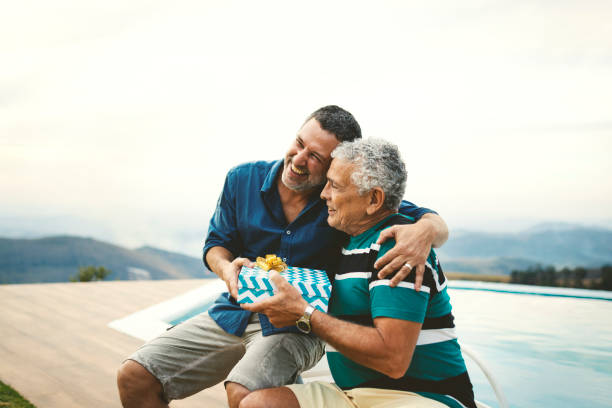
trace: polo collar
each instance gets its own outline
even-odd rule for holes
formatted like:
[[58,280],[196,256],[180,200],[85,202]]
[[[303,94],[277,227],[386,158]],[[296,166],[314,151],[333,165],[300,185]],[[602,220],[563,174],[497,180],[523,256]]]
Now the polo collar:
[[260,191],[264,193],[268,192],[274,188],[276,188],[276,181],[280,171],[282,171],[284,160],[282,159],[273,164],[268,173],[264,181]]

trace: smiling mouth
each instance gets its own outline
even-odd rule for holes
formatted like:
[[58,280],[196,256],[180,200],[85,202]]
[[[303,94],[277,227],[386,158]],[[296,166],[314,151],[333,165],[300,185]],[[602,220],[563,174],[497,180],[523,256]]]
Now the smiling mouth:
[[301,170],[294,165],[292,161],[291,166],[291,170],[295,173],[301,176],[303,175],[307,175],[309,173],[305,170]]

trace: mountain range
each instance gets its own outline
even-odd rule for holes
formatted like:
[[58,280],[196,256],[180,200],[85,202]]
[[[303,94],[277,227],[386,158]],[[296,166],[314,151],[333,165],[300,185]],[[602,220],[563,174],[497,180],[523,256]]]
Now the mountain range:
[[201,259],[146,246],[136,249],[130,249],[89,238],[69,236],[56,236],[37,239],[12,239],[0,238],[0,283],[66,282],[78,272],[78,268],[84,266],[102,266],[112,271],[107,280],[170,279],[191,279],[217,276],[205,268]]
[[[130,249],[98,240],[73,236],[55,236],[38,239],[18,239],[0,238],[0,283],[61,282],[67,282],[71,276],[76,275],[80,266],[103,266],[113,272],[107,279],[120,280],[155,279],[183,279],[212,277],[217,276],[205,268],[201,259],[148,246],[135,249]],[[558,223],[554,224],[541,224],[519,233],[493,233],[466,231],[452,231],[448,242],[436,251],[446,272],[456,272],[493,275],[507,275],[513,270],[524,270],[533,265],[552,265],[556,267],[600,267],[605,264],[612,264],[612,230],[608,229]]]
[[567,267],[600,267],[605,264],[612,264],[612,230],[608,229],[582,226],[565,223],[548,223],[538,225],[518,233],[491,233],[464,231],[451,232],[450,238],[445,245],[437,250],[444,270],[448,271],[490,274],[508,274],[513,270],[522,270],[534,265],[552,265],[558,268]]

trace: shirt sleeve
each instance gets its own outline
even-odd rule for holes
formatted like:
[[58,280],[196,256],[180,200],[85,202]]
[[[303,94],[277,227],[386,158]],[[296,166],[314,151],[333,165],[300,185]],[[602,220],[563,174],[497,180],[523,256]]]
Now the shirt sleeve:
[[[373,319],[379,317],[387,317],[423,323],[425,317],[430,294],[428,288],[423,286],[419,292],[414,291],[414,274],[411,274],[402,281],[395,287],[389,287],[390,277],[383,279],[378,279],[377,273],[373,273],[369,286],[371,315]],[[381,245],[377,259],[384,255],[387,251],[395,245],[395,240],[389,240]]]
[[226,177],[223,189],[217,203],[215,211],[210,221],[209,226],[208,233],[203,250],[203,261],[207,268],[210,268],[206,261],[206,255],[209,249],[216,246],[220,246],[225,248],[231,252],[234,256],[238,256],[241,251],[241,242],[236,220],[236,197],[235,197],[237,178],[237,170],[233,169],[228,172]]
[[428,213],[438,214],[437,212],[430,209],[416,206],[414,203],[404,200],[400,203],[399,213],[412,218],[417,221],[424,215]]

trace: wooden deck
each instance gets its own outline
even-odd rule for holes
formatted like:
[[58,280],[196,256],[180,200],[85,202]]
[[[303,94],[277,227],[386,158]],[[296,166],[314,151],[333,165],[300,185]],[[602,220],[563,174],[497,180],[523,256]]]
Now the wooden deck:
[[[107,327],[109,322],[173,297],[205,284],[207,280],[169,280],[165,281],[131,281],[43,284],[0,285],[0,380],[14,388],[39,408],[103,408],[121,406],[116,387],[116,372],[123,359],[139,347],[142,341]],[[184,400],[172,402],[171,407],[227,407],[225,393],[221,384]]]

